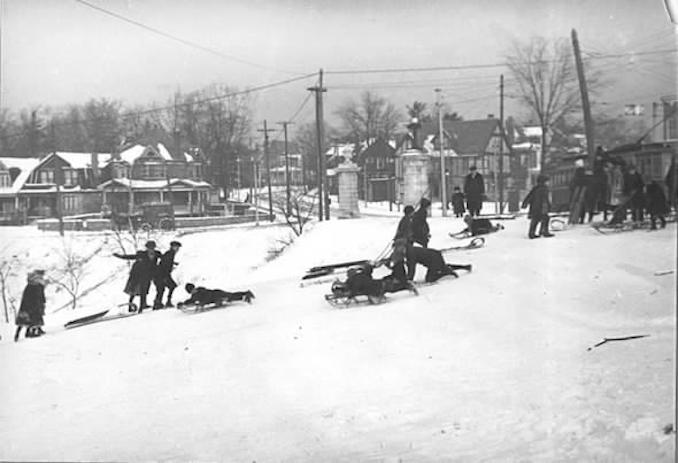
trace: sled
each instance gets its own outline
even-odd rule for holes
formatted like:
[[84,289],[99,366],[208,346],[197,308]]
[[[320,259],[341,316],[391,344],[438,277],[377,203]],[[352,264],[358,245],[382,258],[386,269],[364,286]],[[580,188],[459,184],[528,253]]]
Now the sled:
[[189,314],[193,314],[205,312],[217,309],[222,308],[228,305],[227,301],[217,304],[216,303],[199,305],[200,304],[177,304],[177,309],[184,313]]
[[407,287],[396,290],[390,290],[386,289],[383,294],[379,295],[355,294],[348,290],[344,282],[337,279],[332,285],[332,292],[324,296],[327,302],[334,307],[341,308],[346,308],[350,306],[370,304],[371,305],[377,305],[387,301],[385,294],[400,292],[406,290],[418,296],[418,291],[412,282],[408,282]]
[[630,222],[625,222],[612,224],[604,222],[598,222],[596,223],[592,223],[591,227],[598,232],[604,235],[630,231],[638,230],[646,228],[646,224],[641,222],[642,223]]
[[476,217],[479,218],[483,218],[493,220],[513,220],[517,218],[517,214],[488,214],[486,215],[482,214]]
[[130,306],[129,302],[115,306],[118,308],[127,308],[128,312],[122,312],[108,316],[107,315],[110,311],[110,309],[94,314],[83,317],[68,322],[63,326],[67,329],[88,325],[101,322],[130,317],[138,314],[137,308],[135,304],[131,304],[133,310],[129,312]]
[[455,246],[438,250],[443,253],[448,251],[459,250],[468,250],[482,248],[485,244],[485,238],[481,236],[476,236],[478,237],[473,237],[469,243],[465,245],[459,246]]

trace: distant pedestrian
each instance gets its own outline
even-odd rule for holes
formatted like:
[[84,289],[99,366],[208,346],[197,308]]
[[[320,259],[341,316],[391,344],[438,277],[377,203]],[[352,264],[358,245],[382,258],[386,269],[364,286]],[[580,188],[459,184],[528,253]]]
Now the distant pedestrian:
[[422,198],[420,201],[420,207],[413,213],[411,222],[413,242],[420,244],[422,247],[427,248],[431,235],[429,226],[427,222],[427,218],[431,202],[426,198]]
[[[551,203],[550,204],[548,184],[549,178],[544,175],[539,175],[537,179],[537,185],[533,187],[524,200],[522,204],[522,208],[529,207],[528,217],[530,218],[528,237],[532,239],[540,237],[553,237],[554,235],[549,232],[549,214]],[[536,233],[537,225],[541,226],[538,234]]]
[[[156,297],[154,303],[153,310],[160,309],[164,307],[173,307],[172,300],[172,296],[177,285],[170,274],[178,263],[174,260],[177,253],[182,245],[177,241],[170,242],[170,249],[163,254],[158,265],[154,281],[156,289]],[[162,301],[165,288],[169,289],[166,303],[163,305]]]
[[464,202],[465,198],[464,193],[462,193],[459,186],[454,186],[454,192],[451,199],[453,210],[455,217],[462,217],[466,210],[464,206]]
[[410,205],[406,205],[404,209],[404,216],[400,219],[395,236],[394,236],[393,240],[398,240],[396,239],[402,238],[406,239],[409,243],[413,243],[412,222],[412,218],[414,211],[414,207]]
[[627,172],[624,178],[624,194],[627,199],[631,212],[633,222],[642,222],[644,218],[643,210],[645,201],[644,196],[644,183],[641,175],[632,163],[628,168]]
[[113,256],[127,260],[134,260],[124,291],[129,295],[129,311],[135,311],[133,301],[136,296],[139,296],[140,304],[137,311],[141,312],[148,307],[147,302],[147,296],[150,286],[151,281],[155,277],[157,269],[157,261],[160,255],[156,250],[156,243],[152,239],[146,242],[144,250],[140,250],[133,254],[122,254],[114,253]]
[[464,194],[466,199],[468,212],[473,216],[478,216],[482,207],[482,203],[484,199],[485,191],[484,180],[482,175],[478,173],[475,165],[471,165],[469,169],[469,174],[465,177],[464,190]]
[[647,186],[646,191],[647,211],[650,216],[652,230],[656,230],[656,222],[658,218],[662,228],[666,228],[666,221],[665,216],[669,211],[669,209],[666,197],[662,188],[656,181],[651,181]]
[[37,337],[43,334],[44,317],[46,301],[44,291],[45,285],[44,270],[35,270],[27,274],[27,284],[23,292],[19,310],[16,316],[15,322],[17,326],[14,338],[15,343],[19,339],[22,328],[25,328],[25,337]]
[[626,199],[624,196],[624,177],[621,160],[613,163],[609,173],[609,195],[610,200],[609,204],[613,211],[609,224],[622,223],[626,218],[626,207],[627,209]]

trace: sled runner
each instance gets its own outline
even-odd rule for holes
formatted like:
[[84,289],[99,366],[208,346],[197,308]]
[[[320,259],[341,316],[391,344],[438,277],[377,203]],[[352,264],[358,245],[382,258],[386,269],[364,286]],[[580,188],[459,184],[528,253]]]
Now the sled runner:
[[485,244],[485,238],[480,236],[473,238],[467,245],[456,246],[440,249],[441,253],[442,252],[457,250],[464,250],[477,249],[483,247]]
[[228,302],[224,301],[217,304],[215,303],[199,305],[197,304],[183,304],[181,303],[177,304],[177,308],[182,312],[188,314],[193,314],[205,312],[217,309],[222,308],[228,305]]
[[[384,294],[407,290],[415,295],[419,295],[416,286],[411,282],[401,284],[393,282],[389,282],[389,280],[374,280],[381,285],[380,290],[372,294],[367,294],[363,292],[356,292],[351,290],[348,283],[337,279],[332,285],[331,289],[331,293],[324,296],[326,301],[335,307],[346,308],[352,305],[362,305],[367,304],[376,305],[388,301]],[[390,286],[395,284],[399,286]]]
[[647,224],[643,223],[629,222],[625,222],[613,224],[608,223],[604,222],[591,223],[591,226],[593,229],[604,235],[609,234],[622,232],[638,230],[646,228]]
[[517,216],[514,214],[481,214],[475,217],[478,218],[483,218],[493,220],[512,220],[516,219]]
[[129,311],[121,312],[111,315],[106,316],[110,311],[110,309],[73,320],[66,323],[64,327],[68,329],[111,320],[133,316],[138,314],[136,305],[132,304],[131,311],[129,302],[115,306],[118,308],[125,308]]

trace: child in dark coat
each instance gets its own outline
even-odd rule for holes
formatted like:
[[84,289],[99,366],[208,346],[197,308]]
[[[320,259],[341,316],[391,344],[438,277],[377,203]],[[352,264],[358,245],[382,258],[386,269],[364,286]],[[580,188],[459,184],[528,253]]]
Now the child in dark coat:
[[465,211],[464,203],[465,197],[461,191],[459,186],[454,187],[454,192],[451,199],[453,210],[455,217],[462,217]]
[[426,248],[431,237],[430,230],[427,220],[428,210],[432,203],[427,198],[421,198],[419,209],[418,209],[413,213],[411,222],[412,236],[413,241]]
[[139,296],[140,300],[140,304],[138,310],[140,314],[147,306],[147,295],[149,291],[151,281],[157,275],[157,263],[160,253],[154,249],[157,247],[155,241],[151,240],[145,243],[145,250],[141,250],[131,255],[114,253],[113,255],[121,259],[130,260],[134,260],[124,291],[129,295],[129,311],[135,311],[133,301],[135,296]]
[[44,279],[44,270],[36,270],[29,273],[27,277],[27,284],[23,292],[20,307],[15,320],[17,327],[13,341],[17,342],[20,336],[21,329],[26,328],[25,337],[36,337],[45,333],[41,328],[44,324],[45,305],[46,301],[44,293],[45,280]]
[[[522,208],[530,207],[528,215],[530,221],[528,236],[531,240],[540,236],[545,237],[553,237],[554,235],[549,232],[549,215],[550,207],[549,190],[547,184],[549,178],[544,175],[539,175],[537,179],[537,184],[528,194],[525,198],[522,204]],[[538,223],[540,226],[540,230],[539,234],[535,234]]]
[[647,211],[650,215],[651,221],[651,229],[656,231],[656,220],[659,219],[661,223],[661,228],[666,228],[666,221],[665,216],[669,211],[669,209],[666,197],[662,188],[656,181],[652,181],[646,188]]

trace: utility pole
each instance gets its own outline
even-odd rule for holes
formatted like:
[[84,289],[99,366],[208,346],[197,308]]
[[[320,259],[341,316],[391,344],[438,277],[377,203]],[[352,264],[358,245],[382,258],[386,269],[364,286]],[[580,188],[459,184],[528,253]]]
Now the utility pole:
[[256,155],[252,155],[253,178],[254,182],[254,193],[255,215],[255,223],[258,227],[259,223],[259,200],[258,191],[259,187],[258,174],[259,176],[258,168],[258,164],[256,159]]
[[652,142],[656,142],[656,129],[657,109],[658,103],[656,102],[652,102],[652,125],[653,129],[651,133],[651,140]]
[[576,30],[572,29],[571,33],[577,71],[582,102],[582,106],[584,118],[589,165],[592,168],[595,158],[595,148],[593,126],[587,88],[579,46]]
[[504,127],[504,77],[502,73],[500,76],[500,132],[499,155],[499,213],[503,214],[504,198],[504,168],[503,161],[504,157],[503,150],[503,146],[505,138]]
[[288,133],[287,129],[288,125],[293,124],[292,122],[288,121],[282,121],[277,123],[283,126],[284,136],[284,144],[285,166],[286,195],[286,214],[289,216],[291,213],[291,196],[290,189],[289,166],[288,139]]
[[268,149],[268,131],[274,131],[274,129],[268,129],[266,120],[263,121],[264,128],[257,131],[264,133],[264,154],[266,166],[267,174],[267,184],[269,207],[269,214],[270,220],[273,220],[273,215],[272,192],[271,186],[270,167],[270,163]]
[[[318,176],[317,180],[319,207],[319,220],[322,221],[324,219],[329,220],[329,206],[325,199],[329,197],[327,190],[324,148],[324,133],[323,110],[323,103],[322,94],[328,90],[323,87],[323,70],[320,68],[318,85],[314,87],[309,87],[307,90],[315,92],[316,102],[316,127],[318,150]],[[325,214],[322,213],[325,209]]]
[[447,217],[447,194],[445,170],[444,142],[443,131],[443,122],[442,93],[442,89],[436,87],[435,91],[437,95],[439,134],[440,160],[440,186],[442,209],[442,216]]

